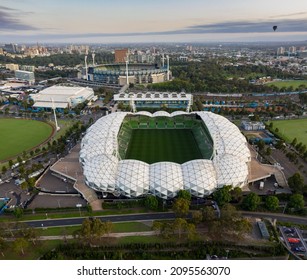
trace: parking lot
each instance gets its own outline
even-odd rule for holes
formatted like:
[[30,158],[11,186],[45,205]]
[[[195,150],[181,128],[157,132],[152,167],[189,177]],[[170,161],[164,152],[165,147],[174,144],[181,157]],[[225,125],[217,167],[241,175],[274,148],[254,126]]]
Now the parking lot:
[[29,200],[31,196],[30,195],[27,191],[23,191],[20,187],[15,185],[13,180],[8,180],[10,181],[6,181],[1,184],[0,185],[0,197],[6,198],[10,198],[10,200],[8,204],[8,207],[19,206],[23,206]]
[[279,227],[282,237],[284,242],[288,248],[290,250],[295,254],[301,256],[306,256],[307,248],[306,242],[304,240],[301,232],[299,228],[293,227]]
[[73,183],[66,179],[57,177],[53,175],[51,171],[49,169],[40,180],[37,185],[42,191],[58,193],[73,193],[75,194],[79,193],[73,188]]
[[57,195],[41,194],[36,196],[34,200],[27,206],[28,209],[43,208],[61,208],[72,207],[76,207],[77,204],[81,204],[81,205],[86,207],[87,203],[82,197],[78,195],[74,196],[62,195]]

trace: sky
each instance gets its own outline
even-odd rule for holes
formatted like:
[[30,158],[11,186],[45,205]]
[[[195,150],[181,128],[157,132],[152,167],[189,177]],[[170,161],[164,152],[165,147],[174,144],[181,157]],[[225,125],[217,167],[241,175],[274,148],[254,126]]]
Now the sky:
[[[298,41],[307,40],[307,0],[190,0],[61,0],[0,0],[0,43],[36,43],[119,43],[158,42],[227,42],[280,41]],[[272,31],[274,25],[278,26],[276,32]]]

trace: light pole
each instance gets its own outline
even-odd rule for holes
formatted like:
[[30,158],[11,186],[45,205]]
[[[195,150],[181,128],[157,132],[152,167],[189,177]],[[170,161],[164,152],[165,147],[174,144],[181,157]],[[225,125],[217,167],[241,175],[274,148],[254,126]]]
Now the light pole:
[[81,210],[82,204],[76,204],[76,206],[79,210],[80,218],[81,216]]
[[228,255],[229,251],[230,250],[226,249],[226,259],[228,259]]

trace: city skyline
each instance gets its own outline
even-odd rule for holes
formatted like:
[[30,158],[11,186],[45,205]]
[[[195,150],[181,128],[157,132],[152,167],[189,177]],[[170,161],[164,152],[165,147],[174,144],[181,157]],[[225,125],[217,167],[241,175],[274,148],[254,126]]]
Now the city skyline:
[[[248,1],[236,0],[232,1],[220,0],[215,2],[204,0],[177,1],[173,0],[164,1],[160,0],[146,2],[137,0],[125,1],[117,0],[113,1],[107,0],[103,1],[93,0],[88,1],[72,0],[61,1],[57,0],[36,1],[32,0],[16,1],[0,0],[0,42],[5,43],[13,42],[24,43],[44,42],[49,43],[135,43],[158,42],[242,42],[265,41],[298,41],[307,39],[307,1],[297,0],[283,2],[270,0]],[[275,33],[272,28],[275,25],[279,26]]]

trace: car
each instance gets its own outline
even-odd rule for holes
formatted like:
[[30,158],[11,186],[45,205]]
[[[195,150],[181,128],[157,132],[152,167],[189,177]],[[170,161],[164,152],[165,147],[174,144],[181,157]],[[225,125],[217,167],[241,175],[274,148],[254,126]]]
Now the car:
[[288,234],[293,233],[291,234],[295,233],[295,229],[293,228],[284,228],[284,233]]
[[288,242],[291,243],[300,243],[300,239],[296,238],[288,238]]

